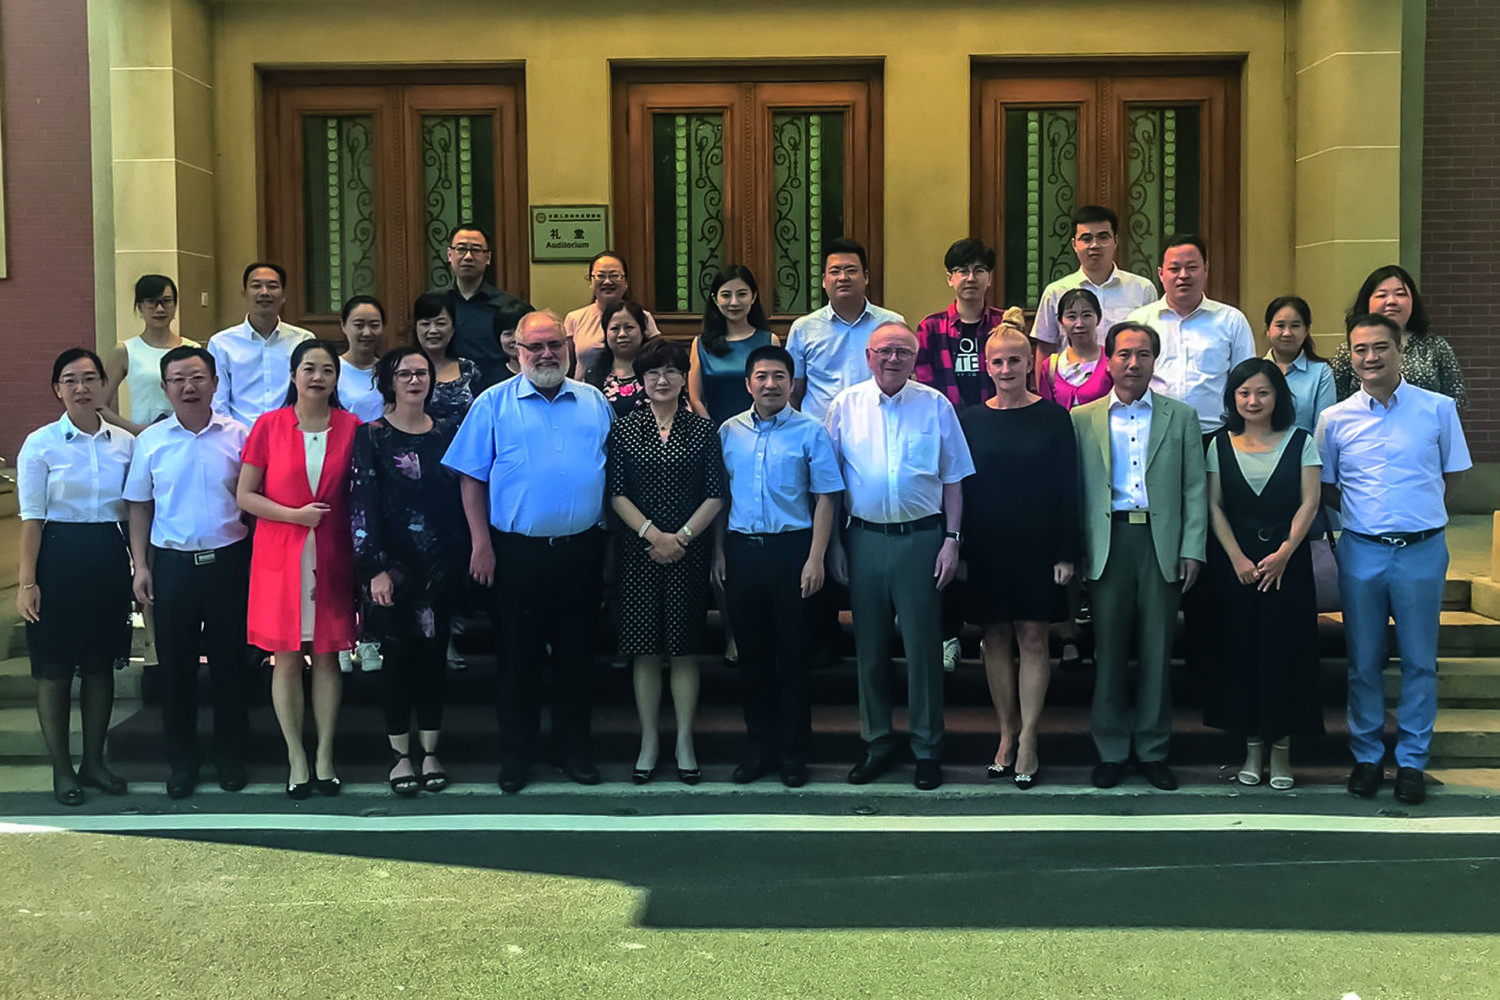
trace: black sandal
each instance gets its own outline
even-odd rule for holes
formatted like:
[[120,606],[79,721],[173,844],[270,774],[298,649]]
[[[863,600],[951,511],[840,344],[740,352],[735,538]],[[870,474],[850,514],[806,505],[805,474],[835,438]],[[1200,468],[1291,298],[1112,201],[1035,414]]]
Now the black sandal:
[[[435,793],[444,790],[448,785],[448,777],[445,771],[425,771],[420,774],[421,787],[426,791]],[[435,750],[423,750],[422,761],[436,756]]]
[[[406,797],[416,797],[421,787],[421,780],[416,773],[399,776],[389,776],[388,780],[392,792],[399,796]],[[404,760],[410,761],[410,755],[390,747],[392,758],[390,766],[391,771]]]

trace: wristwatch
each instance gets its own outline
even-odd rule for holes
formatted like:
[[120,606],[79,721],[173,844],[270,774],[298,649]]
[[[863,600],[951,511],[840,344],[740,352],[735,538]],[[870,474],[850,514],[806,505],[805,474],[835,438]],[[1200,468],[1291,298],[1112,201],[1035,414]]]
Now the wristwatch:
[[961,544],[962,540],[962,536],[961,532],[955,531],[944,531],[944,539],[951,539]]

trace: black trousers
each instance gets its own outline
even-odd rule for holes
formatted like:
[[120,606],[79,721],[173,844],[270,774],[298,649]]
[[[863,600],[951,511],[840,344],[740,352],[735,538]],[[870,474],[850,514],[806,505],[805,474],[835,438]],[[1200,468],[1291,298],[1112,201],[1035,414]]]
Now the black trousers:
[[441,729],[446,687],[447,664],[446,659],[447,639],[452,617],[444,615],[437,619],[435,637],[386,638],[381,641],[383,705],[387,735],[402,736],[409,735],[414,708],[418,731],[435,731]]
[[725,586],[727,611],[736,628],[749,754],[761,760],[806,763],[811,729],[811,714],[809,698],[809,626],[814,612],[812,601],[801,598],[800,575],[811,548],[811,529],[766,535],[727,534],[725,542]]
[[173,772],[196,772],[200,763],[197,736],[197,680],[201,654],[207,655],[213,707],[212,757],[219,770],[242,768],[248,727],[244,661],[251,543],[248,539],[223,548],[194,553],[152,547],[157,652],[166,680],[163,715],[168,762]]
[[534,756],[540,727],[541,676],[548,663],[547,648],[550,644],[553,755],[562,759],[588,757],[590,751],[592,638],[600,611],[603,563],[604,531],[593,528],[576,535],[551,539],[490,531],[496,559],[495,583],[491,590],[491,612],[497,638],[498,666],[498,714],[502,760],[530,760]]

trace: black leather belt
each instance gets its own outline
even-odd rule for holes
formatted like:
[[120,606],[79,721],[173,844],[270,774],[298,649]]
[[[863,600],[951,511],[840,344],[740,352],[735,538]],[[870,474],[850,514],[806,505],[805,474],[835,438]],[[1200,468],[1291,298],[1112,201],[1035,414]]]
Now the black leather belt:
[[888,523],[872,522],[850,515],[849,522],[851,526],[878,533],[890,535],[904,535],[924,530],[935,530],[941,527],[943,520],[943,514],[936,514],[910,521]]
[[562,536],[533,536],[510,532],[495,532],[503,538],[514,540],[540,546],[561,547],[591,537],[596,529],[592,527],[574,534]]
[[1111,512],[1111,520],[1136,524],[1145,524],[1149,522],[1149,511],[1137,510],[1116,510]]
[[161,558],[162,554],[166,554],[170,558],[178,558],[184,561],[191,560],[195,566],[213,565],[220,554],[226,553],[238,546],[245,544],[245,539],[226,546],[214,549],[198,550],[180,550],[156,547],[157,558]]
[[811,529],[793,529],[784,532],[762,533],[747,533],[731,531],[727,533],[728,539],[757,548],[763,548],[769,544],[773,546],[780,543],[801,540],[805,542],[811,535]]
[[1400,548],[1426,540],[1444,532],[1444,527],[1438,527],[1416,532],[1389,532],[1378,534],[1370,534],[1344,529],[1346,534],[1374,543]]

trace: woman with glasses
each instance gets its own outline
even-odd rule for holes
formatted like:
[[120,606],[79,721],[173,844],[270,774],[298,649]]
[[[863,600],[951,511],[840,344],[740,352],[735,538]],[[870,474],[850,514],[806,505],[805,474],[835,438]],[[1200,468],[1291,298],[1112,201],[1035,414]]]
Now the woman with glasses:
[[[342,683],[337,654],[355,647],[355,617],[352,543],[348,504],[350,460],[358,418],[343,408],[338,396],[339,361],[330,343],[308,339],[295,346],[290,359],[291,381],[284,405],[259,417],[246,440],[236,498],[242,510],[257,518],[250,572],[248,642],[273,654],[272,701],[286,744],[289,769],[287,796],[305,800],[314,789],[325,795],[338,795],[342,784],[334,773],[333,750]],[[314,762],[310,767],[303,739],[303,672],[309,668],[317,744]]]
[[435,419],[463,419],[476,394],[474,390],[479,384],[480,369],[474,361],[456,356],[453,345],[455,325],[449,296],[439,292],[428,292],[418,297],[413,304],[413,335],[415,345],[421,348],[433,362],[436,374],[432,392],[427,404],[427,412]]
[[[105,370],[106,384],[103,395],[106,419],[135,433],[172,411],[161,385],[160,361],[167,351],[179,346],[202,346],[178,335],[172,328],[178,305],[178,290],[172,279],[164,275],[148,274],[138,279],[135,286],[135,308],[145,324],[142,332],[120,344],[111,356]],[[120,389],[123,384],[128,392],[128,405],[120,406]]]
[[745,362],[752,350],[770,344],[780,345],[780,340],[771,333],[753,273],[742,265],[727,265],[713,277],[704,311],[702,334],[693,341],[690,352],[693,364],[688,383],[690,405],[694,412],[711,420],[716,427],[731,417],[748,409],[753,402],[745,386]]
[[[597,255],[590,263],[588,278],[592,299],[590,304],[568,313],[564,320],[564,331],[573,350],[574,360],[571,376],[579,380],[585,380],[585,373],[596,364],[598,356],[605,346],[604,312],[626,300],[629,292],[628,268],[623,257],[614,251],[606,251]],[[645,335],[648,339],[660,335],[650,313],[643,310]]]
[[[434,364],[418,346],[406,345],[389,351],[376,365],[376,382],[385,404],[384,415],[356,430],[352,463],[351,512],[355,567],[363,598],[362,638],[381,644],[383,655],[382,684],[387,736],[392,757],[388,778],[392,792],[405,796],[444,790],[449,780],[436,754],[441,728],[446,677],[445,652],[454,603],[462,591],[469,560],[467,524],[461,503],[457,475],[440,463],[457,428],[457,420],[436,421],[424,410],[433,389]],[[410,737],[414,711],[419,750],[413,751]]]
[[[54,796],[62,806],[82,805],[85,785],[112,795],[125,795],[127,783],[105,766],[104,753],[114,694],[113,671],[126,665],[131,645],[132,578],[124,527],[127,517],[123,488],[135,445],[130,433],[101,419],[105,383],[105,366],[94,352],[75,347],[61,353],[54,362],[51,384],[66,413],[28,435],[17,457],[17,488],[20,523],[17,611],[26,624],[27,650],[36,687],[38,719],[51,764]],[[71,686],[75,673],[79,675],[83,758],[75,772],[70,747]]]
[[608,440],[607,484],[612,506],[626,529],[617,548],[620,607],[620,653],[634,658],[634,686],[642,733],[641,747],[631,779],[641,785],[652,779],[659,757],[658,723],[664,667],[668,670],[677,726],[675,761],[679,780],[691,785],[702,779],[694,749],[692,728],[698,699],[698,667],[694,655],[703,649],[707,610],[709,542],[705,536],[725,497],[726,481],[719,438],[712,423],[682,405],[690,357],[680,344],[660,337],[651,339],[635,358],[635,370],[644,383],[650,403],[615,421]]

